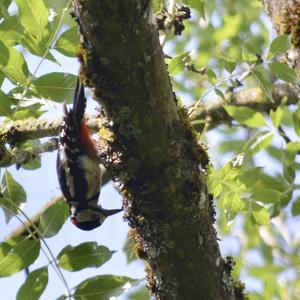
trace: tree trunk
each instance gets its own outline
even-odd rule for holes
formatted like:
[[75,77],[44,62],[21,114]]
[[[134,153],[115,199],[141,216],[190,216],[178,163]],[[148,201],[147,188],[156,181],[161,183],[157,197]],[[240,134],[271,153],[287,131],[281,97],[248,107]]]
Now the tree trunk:
[[173,91],[165,62],[149,0],[74,0],[74,14],[80,29],[82,45],[78,52],[81,63],[81,74],[88,86],[93,88],[94,96],[102,105],[104,115],[107,119],[106,128],[100,132],[106,141],[102,143],[103,162],[120,184],[120,190],[123,197],[125,216],[133,230],[131,235],[136,242],[136,253],[147,261],[147,272],[148,288],[155,299],[201,299],[210,300],[243,299],[242,286],[237,288],[230,275],[231,267],[230,263],[225,263],[221,257],[213,224],[214,218],[214,209],[206,187],[205,169],[208,163],[205,149],[199,145],[187,119],[185,109],[179,107]]

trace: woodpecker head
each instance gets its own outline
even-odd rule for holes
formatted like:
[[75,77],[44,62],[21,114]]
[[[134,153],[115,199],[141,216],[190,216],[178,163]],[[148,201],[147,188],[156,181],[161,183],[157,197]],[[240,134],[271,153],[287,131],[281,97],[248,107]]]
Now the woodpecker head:
[[80,210],[72,209],[71,207],[71,222],[77,227],[82,230],[83,230],[87,231],[92,230],[102,225],[102,224],[107,217],[113,215],[123,210],[121,209],[117,209],[107,210],[100,207],[96,207],[98,208],[87,208]]

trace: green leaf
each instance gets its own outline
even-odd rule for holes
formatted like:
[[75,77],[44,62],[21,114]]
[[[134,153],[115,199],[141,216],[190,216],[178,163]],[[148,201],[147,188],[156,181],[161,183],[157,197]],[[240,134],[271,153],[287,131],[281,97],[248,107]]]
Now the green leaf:
[[111,258],[114,251],[110,251],[107,247],[103,246],[98,246],[96,242],[87,242],[79,245],[75,247],[70,246],[66,246],[59,254],[57,258],[59,266],[64,269],[70,271],[78,271],[88,267],[98,267],[105,263]]
[[205,2],[202,0],[199,0],[195,2],[198,2],[198,8],[197,8],[199,12],[201,17],[202,17],[202,19],[206,21],[205,12]]
[[257,59],[259,58],[257,57],[262,55],[261,47],[256,44],[255,44],[251,41],[247,41],[243,43],[243,46],[246,50],[247,48],[248,53],[250,53],[255,56],[255,61],[259,60]]
[[33,82],[33,92],[42,97],[48,99],[58,102],[65,102],[70,103],[72,100],[75,87],[76,77],[75,75],[64,73],[59,73],[53,72],[55,73],[50,73],[42,76]]
[[278,78],[283,80],[289,83],[295,83],[297,80],[297,76],[295,70],[291,68],[286,64],[281,62],[272,62],[268,64],[268,65],[271,70]]
[[53,236],[57,234],[65,222],[69,215],[69,209],[67,203],[62,199],[60,199],[60,200],[51,205],[44,211],[40,217],[39,228],[40,231],[43,237],[48,238]]
[[269,209],[270,218],[272,218],[276,217],[280,215],[282,211],[282,206],[281,202],[277,202],[277,203],[271,205]]
[[200,14],[201,18],[204,18],[202,19],[206,20],[205,15],[205,1],[203,0],[185,0],[184,3],[188,5],[188,6],[197,10]]
[[132,262],[135,258],[136,260],[136,256],[134,251],[135,241],[130,238],[130,236],[128,236],[125,243],[123,247],[123,250],[126,256],[127,262],[128,264]]
[[283,163],[283,175],[286,180],[290,183],[292,184],[294,183],[295,175],[295,166],[296,164],[295,159],[300,150],[300,142],[289,142],[286,146],[285,150],[283,151],[283,155],[282,159]]
[[221,55],[219,59],[220,59],[220,61],[226,70],[230,73],[232,73],[236,67],[237,63],[235,60],[231,59],[230,58],[225,56],[226,55]]
[[287,35],[282,35],[278,36],[271,42],[269,50],[267,57],[268,60],[276,55],[281,54],[287,51],[291,46],[291,38]]
[[242,152],[242,148],[243,146],[240,139],[229,139],[231,140],[226,140],[219,142],[218,147],[218,152],[221,153],[229,153],[227,152],[237,153]]
[[17,294],[16,300],[39,300],[48,283],[48,271],[47,267],[43,267],[41,268],[30,272],[26,279],[24,283],[20,288]]
[[15,181],[10,172],[6,170],[3,177],[1,187],[1,191],[0,204],[3,209],[4,209],[5,213],[6,221],[8,222],[12,216],[13,216],[19,213],[18,209],[26,200],[26,194],[23,188],[19,183]]
[[212,33],[209,40],[214,41],[217,43],[221,43],[221,41],[223,41],[227,39],[234,39],[240,33],[241,27],[244,21],[242,15],[238,13],[234,13],[234,14],[227,15],[223,15],[222,20],[222,26],[217,30],[213,31],[213,35]]
[[218,197],[224,189],[228,189],[229,187],[231,188],[236,185],[236,180],[240,171],[240,165],[236,164],[234,164],[232,160],[226,164],[220,169],[219,170],[215,170],[209,174],[208,181],[209,189],[212,194],[216,197]]
[[168,65],[168,68],[170,75],[174,76],[180,73],[184,70],[186,63],[188,63],[189,62],[191,58],[188,52],[184,52],[179,55],[171,59]]
[[78,29],[77,26],[73,27],[72,27],[61,34],[54,47],[56,50],[67,56],[74,57],[75,53],[76,47],[79,43]]
[[300,215],[300,197],[296,197],[298,198],[293,202],[291,211],[293,216],[297,216]]
[[257,53],[255,49],[254,49],[252,45],[247,42],[243,44],[242,51],[242,57],[243,61],[252,62],[256,62],[257,60]]
[[259,180],[252,186],[253,190],[258,189],[272,188],[273,189],[278,191],[282,193],[285,193],[289,187],[283,179],[282,177],[272,177],[268,175],[264,174],[262,174]]
[[35,170],[41,167],[41,158],[40,156],[36,156],[36,157],[28,162],[21,165],[22,169],[29,170]]
[[0,71],[2,71],[13,83],[18,84],[26,85],[29,72],[28,73],[28,68],[25,60],[23,56],[19,51],[12,47],[6,47],[6,46],[1,40],[0,42]]
[[284,114],[284,110],[280,105],[275,111],[273,110],[270,111],[270,117],[274,126],[277,128],[278,128],[280,124],[281,125]]
[[5,18],[9,16],[8,11],[7,11],[10,4],[12,0],[1,0],[0,5],[0,18]]
[[283,113],[281,125],[285,125],[291,127],[294,125],[293,117],[292,112],[287,106],[283,105],[281,105],[281,107],[284,113]]
[[48,22],[49,10],[43,0],[14,0],[18,6],[19,16],[20,21],[26,32],[33,36],[38,40],[44,40],[46,43],[45,37],[47,37],[49,32],[49,20]]
[[223,201],[223,205],[225,212],[225,214],[227,221],[233,220],[237,213],[241,212],[245,205],[245,204],[241,198],[241,193],[243,190],[243,189],[238,187],[232,191],[229,192],[225,194]]
[[100,275],[95,277],[88,279],[84,281],[75,287],[75,291],[74,296],[75,300],[107,300],[111,297],[117,297],[122,294],[127,290],[126,286],[130,286],[137,283],[138,281],[131,278],[127,277],[108,275]]
[[249,186],[249,191],[251,192],[253,200],[255,201],[259,201],[265,203],[274,203],[279,202],[281,198],[283,195],[283,193],[275,189],[267,187],[257,187],[255,184],[252,188],[250,187]]
[[274,135],[274,132],[272,131],[261,131],[263,132],[259,132],[249,139],[249,140],[245,145],[243,149],[244,152],[249,156],[251,156],[260,151],[268,147],[272,140]]
[[270,156],[276,160],[281,163],[282,156],[282,152],[281,149],[280,149],[275,146],[270,145],[266,150]]
[[33,150],[33,149],[38,148],[42,147],[41,146],[40,140],[30,140],[17,146],[18,147],[20,146],[21,149],[32,153],[33,157],[33,159],[32,159],[26,163],[21,165],[22,168],[28,170],[33,170],[41,167],[41,157],[35,154]]
[[[44,57],[53,62],[59,64],[57,61],[49,51],[49,47],[47,43],[43,41],[39,40],[38,41],[35,37],[25,33],[20,40],[20,43],[30,52],[35,55],[42,57]],[[50,39],[50,37],[47,38]]]
[[0,70],[0,85],[1,87],[3,83],[5,78],[5,76]]
[[15,236],[9,239],[5,240],[5,242],[0,243],[0,261],[5,258],[10,250],[16,245],[24,240],[24,237],[19,236]]
[[[23,238],[19,238],[16,244],[14,239],[10,240],[6,240],[6,241],[0,244],[0,248],[0,253],[5,253],[5,255],[1,255],[0,264],[0,277],[9,276],[14,274],[22,270],[27,267],[34,262],[37,258],[39,254],[40,250],[40,244],[39,240],[33,240],[21,237]],[[11,246],[8,252],[7,251],[7,246]],[[1,249],[4,248],[4,251]],[[12,243],[12,245],[9,244]]]
[[19,14],[19,18],[20,22],[24,28],[22,36],[19,40],[23,46],[27,48],[32,54],[44,57],[56,63],[58,62],[56,60],[49,51],[50,47],[50,43],[52,40],[52,35],[57,31],[55,30],[50,31],[50,23],[48,19],[50,12],[49,8],[45,4],[43,0],[16,0],[16,4],[18,5]]
[[261,66],[260,68],[256,68],[252,70],[252,73],[260,87],[266,96],[271,102],[272,100],[272,86],[270,82],[266,79],[264,74],[261,69]]
[[10,46],[14,46],[18,40],[19,40],[23,37],[24,33],[24,29],[20,23],[19,20],[18,16],[14,15],[15,16],[10,16],[3,21],[0,25],[0,39],[5,45]]
[[0,116],[10,116],[11,112],[11,102],[8,96],[1,90],[0,91]]
[[217,79],[217,76],[215,72],[211,69],[206,69],[205,73],[208,77],[211,83],[214,83],[212,84],[216,83]]
[[250,127],[257,128],[264,126],[266,126],[266,124],[264,116],[260,113],[250,108],[246,107],[241,107],[230,105],[228,105],[224,107],[227,112],[232,118],[236,120],[240,123],[246,125]]
[[6,170],[4,176],[2,184],[4,187],[4,189],[2,189],[2,195],[8,198],[12,201],[18,206],[26,201],[26,194],[22,186],[16,181],[14,179],[8,170]]
[[17,108],[19,109],[13,113],[12,118],[14,121],[19,120],[23,120],[31,118],[36,118],[36,119],[40,117],[44,112],[45,111],[38,110],[38,108],[34,105],[30,107],[30,109]]
[[218,197],[221,193],[223,189],[222,183],[222,179],[220,175],[221,174],[220,170],[216,170],[210,174],[208,178],[208,182],[209,190],[215,197]]
[[246,185],[247,186],[251,186],[260,179],[261,175],[263,172],[263,168],[261,167],[253,167],[240,174],[239,179],[239,181]]
[[162,0],[153,0],[151,1],[152,5],[152,8],[154,13],[158,12],[163,7],[164,1]]
[[286,184],[287,188],[285,191],[283,191],[282,197],[280,199],[281,207],[287,206],[290,202],[291,202],[292,198],[293,191],[291,186],[288,186],[288,184]]
[[295,131],[300,138],[300,107],[298,107],[296,111],[293,114],[293,123]]
[[225,97],[222,91],[218,89],[215,88],[214,91],[216,94],[224,100],[225,100]]
[[150,297],[149,292],[145,285],[143,287],[142,285],[139,289],[128,295],[128,300],[150,300]]
[[285,153],[285,157],[286,161],[290,164],[293,164],[295,160],[296,155],[299,153],[300,149],[300,142],[298,141],[296,142],[289,142],[286,146]]
[[269,225],[270,223],[270,216],[268,210],[262,206],[257,204],[258,203],[252,203],[251,206],[252,210],[251,212],[253,217],[258,224],[265,225]]

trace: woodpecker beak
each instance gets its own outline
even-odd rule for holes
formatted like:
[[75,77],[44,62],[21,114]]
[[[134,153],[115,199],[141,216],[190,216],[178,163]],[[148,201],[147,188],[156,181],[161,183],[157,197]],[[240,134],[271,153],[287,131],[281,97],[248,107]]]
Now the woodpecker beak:
[[107,217],[118,213],[122,211],[124,209],[120,208],[122,209],[113,209],[109,210],[101,208],[101,211],[104,216],[105,214],[105,217]]

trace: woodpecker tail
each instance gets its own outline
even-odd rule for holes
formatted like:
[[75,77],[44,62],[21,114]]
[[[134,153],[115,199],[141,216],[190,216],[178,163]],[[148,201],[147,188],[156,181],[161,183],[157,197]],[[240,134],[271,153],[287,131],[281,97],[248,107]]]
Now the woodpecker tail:
[[84,92],[84,87],[81,82],[78,76],[77,79],[75,91],[73,99],[73,106],[72,113],[74,121],[74,123],[80,125],[83,118],[86,107],[86,98]]

